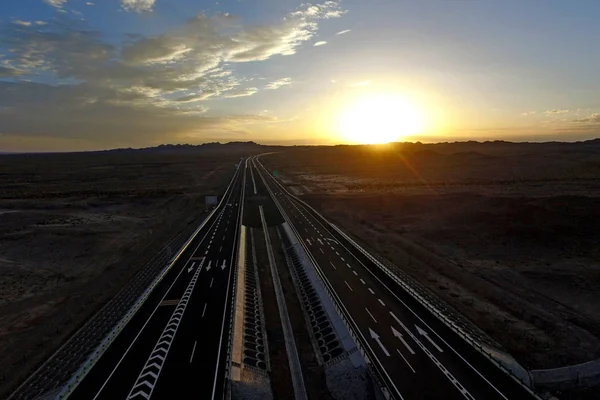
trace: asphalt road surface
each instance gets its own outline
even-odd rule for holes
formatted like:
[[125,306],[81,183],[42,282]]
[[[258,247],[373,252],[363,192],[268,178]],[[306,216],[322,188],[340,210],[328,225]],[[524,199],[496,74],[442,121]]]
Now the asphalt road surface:
[[318,272],[337,298],[352,326],[359,336],[361,344],[370,356],[374,368],[378,371],[395,399],[534,399],[533,395],[473,348],[409,295],[365,256],[354,248],[318,215],[288,193],[256,160],[250,163],[255,165],[254,175],[261,173],[310,254],[318,266]]
[[210,399],[222,398],[223,392],[227,350],[227,337],[231,312],[232,276],[237,251],[238,231],[240,226],[246,174],[245,163],[241,162],[218,208],[154,290],[146,301],[70,396],[74,399],[122,399],[179,398],[183,395],[193,393],[195,398]]

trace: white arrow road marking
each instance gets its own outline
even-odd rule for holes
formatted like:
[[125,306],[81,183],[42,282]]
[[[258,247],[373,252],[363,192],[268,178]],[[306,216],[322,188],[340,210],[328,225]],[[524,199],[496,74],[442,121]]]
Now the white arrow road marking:
[[391,328],[394,336],[399,339],[412,355],[416,355],[414,351],[408,344],[404,339],[401,333],[398,331],[392,326]]
[[417,331],[420,335],[425,337],[439,352],[443,352],[443,350],[429,337],[428,333],[418,326],[416,324],[415,326],[417,330]]
[[206,269],[208,272],[211,268],[211,265],[212,261],[209,261],[209,263]]
[[376,324],[377,322],[377,321],[367,308],[365,306],[365,309],[370,316],[373,320]]
[[389,357],[390,355],[386,348],[383,345],[380,339],[380,336],[376,333],[370,328],[369,327],[369,331],[371,336],[378,344],[381,348],[385,355]]
[[223,270],[227,267],[226,262],[228,260],[225,260],[227,259],[223,260],[223,264],[221,265],[221,269]]
[[[390,311],[390,314],[398,323],[408,334],[411,338],[425,353],[436,366],[457,389],[465,398],[470,400],[475,399],[465,388],[432,353],[428,348],[419,341],[417,337],[413,334],[408,329],[393,312]],[[505,399],[507,397],[503,396]]]
[[192,262],[192,264],[187,270],[188,274],[189,273],[194,269],[195,263],[196,262]]
[[193,347],[190,358],[189,362],[191,363],[193,359],[194,354],[197,343],[197,341],[195,341]]
[[401,350],[396,349],[398,353],[409,367],[412,371],[413,373],[417,373],[416,372],[408,361],[400,351]]

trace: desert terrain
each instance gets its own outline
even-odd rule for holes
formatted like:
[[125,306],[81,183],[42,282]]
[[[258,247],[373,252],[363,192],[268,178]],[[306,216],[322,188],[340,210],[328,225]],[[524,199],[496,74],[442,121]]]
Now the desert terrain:
[[590,361],[600,356],[600,248],[600,140],[576,143],[543,143],[475,142],[428,144],[393,144],[382,146],[299,147],[262,157],[264,164],[276,171],[289,188],[335,223],[344,228],[369,247],[399,266],[482,329],[528,369],[554,368]]
[[205,213],[205,196],[220,194],[226,186],[241,156],[261,151],[254,145],[210,145],[198,147],[165,147],[154,149],[84,153],[0,155],[0,364],[4,366],[0,375],[0,398],[4,398],[70,335],[122,288],[139,269],[180,232],[200,223]]

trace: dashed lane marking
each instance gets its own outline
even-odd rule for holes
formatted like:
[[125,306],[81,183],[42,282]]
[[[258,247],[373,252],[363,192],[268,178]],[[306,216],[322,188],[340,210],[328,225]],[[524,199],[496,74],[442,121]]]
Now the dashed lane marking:
[[337,269],[333,263],[331,262],[330,261],[331,266],[336,270]]
[[374,291],[370,288],[368,288],[369,292],[373,295],[374,295]]
[[384,308],[386,306],[384,302],[380,299],[378,299],[378,301]]
[[194,343],[191,354],[189,362],[191,363],[193,359],[194,354],[197,343],[197,341],[194,341]]
[[357,274],[356,270],[353,270],[354,275],[357,276],[358,276],[358,272]]
[[207,303],[205,303],[202,315],[202,317],[204,317],[207,306]]
[[366,284],[364,280],[361,278],[360,280],[362,284]]
[[347,281],[344,281],[348,288],[352,291],[353,291],[353,290],[350,285],[349,285]]
[[373,320],[376,324],[377,322],[377,321],[368,309],[368,308],[365,307],[365,309],[369,315]]

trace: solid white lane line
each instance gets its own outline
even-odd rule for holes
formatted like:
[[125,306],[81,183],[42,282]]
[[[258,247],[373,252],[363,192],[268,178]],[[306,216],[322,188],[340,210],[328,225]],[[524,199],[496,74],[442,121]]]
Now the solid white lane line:
[[197,341],[195,341],[193,347],[190,358],[189,362],[191,363],[193,359],[194,354],[197,343]]
[[373,295],[374,295],[374,291],[370,288],[368,288],[369,292]]
[[344,281],[348,288],[352,291],[353,291],[353,290],[350,285],[349,285],[347,281]]
[[365,309],[369,315],[373,320],[376,324],[377,322],[377,321],[367,308],[365,306]]
[[384,307],[386,306],[384,302],[380,299],[378,299],[379,303]]
[[353,270],[354,275],[357,276],[358,276],[358,272],[357,274],[356,270]]
[[408,361],[400,351],[399,349],[396,349],[398,353],[409,367],[412,371],[413,373],[417,373],[416,372]]
[[214,276],[211,280],[210,287],[212,287],[213,286]]
[[366,284],[364,280],[361,278],[360,280],[362,284]]
[[330,261],[331,266],[336,270],[337,269],[333,263],[331,262]]

